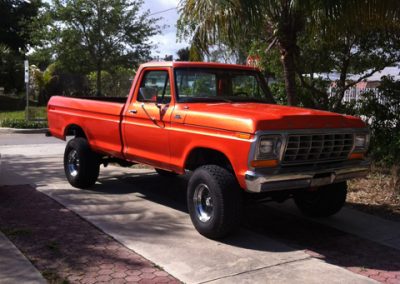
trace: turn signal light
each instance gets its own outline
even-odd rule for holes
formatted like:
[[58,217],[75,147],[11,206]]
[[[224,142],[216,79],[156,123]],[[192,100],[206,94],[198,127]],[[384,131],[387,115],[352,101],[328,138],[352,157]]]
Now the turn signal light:
[[254,160],[250,162],[250,165],[255,168],[260,167],[274,167],[278,165],[278,160]]
[[364,159],[364,154],[360,153],[352,153],[349,158],[350,160],[359,159]]
[[251,135],[247,133],[236,133],[236,135],[238,138],[245,139],[251,139]]

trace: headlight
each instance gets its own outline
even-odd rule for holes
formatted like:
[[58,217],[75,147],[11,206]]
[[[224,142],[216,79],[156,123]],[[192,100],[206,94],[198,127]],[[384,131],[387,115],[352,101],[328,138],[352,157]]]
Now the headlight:
[[278,135],[272,136],[273,135],[269,136],[262,136],[259,141],[257,150],[256,155],[256,159],[258,160],[271,159],[278,159],[279,157],[280,150],[282,145],[282,141],[281,136],[276,136]]
[[368,149],[369,143],[369,134],[365,133],[361,133],[359,134],[355,134],[354,143],[354,152],[364,152]]

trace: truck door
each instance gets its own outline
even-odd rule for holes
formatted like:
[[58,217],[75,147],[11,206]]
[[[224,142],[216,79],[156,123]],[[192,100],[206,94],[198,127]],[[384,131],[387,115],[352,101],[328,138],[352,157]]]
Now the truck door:
[[169,72],[168,68],[154,69],[144,70],[141,75],[138,82],[139,86],[135,88],[133,99],[127,108],[122,123],[122,131],[124,142],[124,154],[127,159],[148,164],[160,168],[167,168],[170,161],[169,138],[169,131],[173,106],[171,100],[171,85]]

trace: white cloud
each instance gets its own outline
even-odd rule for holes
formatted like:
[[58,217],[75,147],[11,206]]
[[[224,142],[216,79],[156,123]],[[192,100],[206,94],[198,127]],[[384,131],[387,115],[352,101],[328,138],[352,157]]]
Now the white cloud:
[[152,39],[153,42],[159,46],[153,51],[153,55],[158,56],[162,58],[166,55],[173,55],[175,59],[177,57],[176,52],[181,48],[187,47],[189,43],[183,42],[176,42],[176,36],[175,31],[167,33],[166,33],[154,36]]
[[[176,59],[176,52],[181,48],[185,47],[189,45],[187,41],[179,42],[177,44],[176,29],[176,25],[178,18],[178,14],[176,9],[174,9],[158,14],[154,15],[154,17],[162,17],[158,24],[161,26],[165,25],[169,26],[162,30],[161,34],[151,37],[150,41],[156,44],[157,48],[152,51],[153,56],[159,56],[162,58],[166,55],[173,55]],[[150,10],[151,13],[155,13],[172,8],[177,7],[180,0],[156,0],[152,1],[145,1],[142,7],[143,10]]]
[[171,7],[176,6],[174,7],[178,6],[178,5],[180,1],[178,0],[159,0],[157,1],[144,1],[147,2],[158,2],[163,5],[166,6]]

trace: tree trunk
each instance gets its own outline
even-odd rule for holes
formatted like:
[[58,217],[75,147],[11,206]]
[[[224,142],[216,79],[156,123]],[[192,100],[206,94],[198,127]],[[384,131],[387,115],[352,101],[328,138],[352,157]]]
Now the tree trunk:
[[294,53],[292,49],[288,48],[287,48],[281,44],[280,43],[281,57],[281,61],[283,66],[284,72],[285,88],[288,101],[288,105],[295,106],[299,103],[296,91],[296,82],[295,78],[296,74],[294,58]]
[[315,86],[312,82],[313,78],[314,77],[310,76],[310,83],[305,79],[303,74],[306,73],[297,69],[296,72],[300,81],[302,87],[308,91],[309,91],[311,95],[310,99],[307,100],[307,98],[302,100],[302,103],[305,107],[310,108],[324,110],[328,110],[329,108],[329,100],[328,95],[326,90],[321,90],[316,87]]
[[338,81],[337,82],[337,88],[335,96],[332,107],[331,106],[332,111],[338,112],[341,111],[342,101],[345,95],[346,89],[346,82],[348,69],[350,62],[348,58],[346,57],[343,61],[342,66],[340,72],[340,77]]

